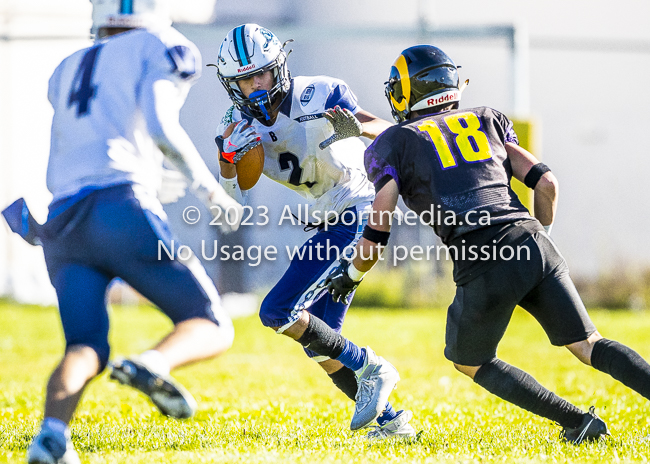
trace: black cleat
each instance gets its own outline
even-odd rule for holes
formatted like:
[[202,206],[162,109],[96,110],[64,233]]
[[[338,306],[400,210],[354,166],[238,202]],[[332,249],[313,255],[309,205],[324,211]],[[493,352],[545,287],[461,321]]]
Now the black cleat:
[[560,437],[564,440],[575,445],[579,445],[585,441],[596,441],[606,435],[611,435],[608,431],[606,423],[595,414],[593,405],[591,406],[588,413],[584,414],[582,422],[577,428],[569,428],[565,427],[560,434]]
[[110,378],[123,384],[139,390],[149,397],[164,415],[180,419],[185,419],[193,416],[197,407],[196,402],[190,393],[185,390],[181,385],[174,383],[172,379],[163,377],[151,371],[143,365],[136,361],[128,359],[122,359],[110,363]]

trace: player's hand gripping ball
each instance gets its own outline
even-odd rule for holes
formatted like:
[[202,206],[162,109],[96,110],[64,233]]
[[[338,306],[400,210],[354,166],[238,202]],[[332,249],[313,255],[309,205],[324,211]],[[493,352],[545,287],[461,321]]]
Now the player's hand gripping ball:
[[232,123],[225,131],[223,135],[224,143],[224,151],[221,155],[220,160],[229,163],[235,164],[237,175],[238,183],[241,190],[248,190],[256,184],[261,176],[264,166],[264,150],[259,136],[252,127],[247,125],[245,120]]

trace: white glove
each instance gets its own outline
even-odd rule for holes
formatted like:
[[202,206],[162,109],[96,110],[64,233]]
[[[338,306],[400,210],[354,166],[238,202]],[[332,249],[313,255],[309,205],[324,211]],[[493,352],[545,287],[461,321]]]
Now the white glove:
[[173,203],[184,197],[186,193],[187,183],[183,175],[179,171],[163,168],[162,175],[162,181],[157,193],[159,201],[163,204]]
[[217,225],[222,233],[227,234],[237,230],[243,217],[244,211],[243,206],[229,196],[221,186],[217,185],[218,189],[211,194],[209,200],[209,208],[213,216],[217,219]]
[[223,151],[220,156],[220,160],[231,164],[235,164],[251,149],[261,143],[261,138],[252,126],[248,126],[247,120],[241,120],[234,128],[232,133],[223,140]]
[[332,125],[334,130],[334,134],[319,144],[319,148],[322,150],[326,148],[333,143],[339,140],[351,137],[357,137],[361,135],[363,131],[363,126],[350,110],[344,109],[337,105],[334,109],[327,110],[324,114],[324,117],[329,120]]

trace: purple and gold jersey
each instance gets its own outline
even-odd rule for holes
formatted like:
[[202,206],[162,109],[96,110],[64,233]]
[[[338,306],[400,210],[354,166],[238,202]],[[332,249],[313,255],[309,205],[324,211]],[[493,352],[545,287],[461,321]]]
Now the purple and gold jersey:
[[509,185],[512,173],[505,148],[505,142],[519,143],[508,117],[488,107],[447,111],[410,120],[388,129],[375,140],[365,153],[365,166],[370,179],[378,192],[391,178],[395,180],[405,204],[421,216],[422,221],[432,226],[437,234],[446,245],[461,235],[492,225],[508,223],[520,219],[531,219],[528,212]]

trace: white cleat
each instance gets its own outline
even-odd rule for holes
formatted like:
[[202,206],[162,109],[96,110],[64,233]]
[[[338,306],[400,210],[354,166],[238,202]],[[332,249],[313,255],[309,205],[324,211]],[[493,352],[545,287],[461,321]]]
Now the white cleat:
[[76,451],[69,437],[48,431],[41,431],[34,439],[28,449],[27,454],[27,462],[30,464],[80,464],[80,460]]
[[362,369],[357,372],[358,388],[357,394],[355,398],[355,410],[350,427],[353,431],[369,426],[383,411],[387,402],[389,396],[396,384],[400,379],[399,375],[395,367],[383,358],[378,356],[368,347],[366,349],[366,360]]
[[414,438],[416,434],[415,430],[409,423],[413,416],[412,412],[407,410],[403,410],[398,412],[395,418],[381,426],[373,426],[373,430],[369,431],[366,437],[369,440],[384,440],[393,438],[402,439],[407,439]]

